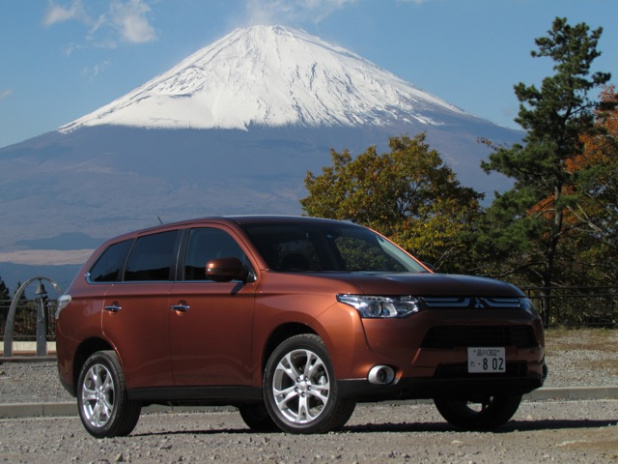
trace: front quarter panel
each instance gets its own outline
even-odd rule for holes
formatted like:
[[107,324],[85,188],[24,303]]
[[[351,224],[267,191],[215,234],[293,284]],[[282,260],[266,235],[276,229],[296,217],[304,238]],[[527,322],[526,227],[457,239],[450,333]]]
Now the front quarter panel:
[[[277,274],[273,280],[266,271],[263,276],[264,280],[256,297],[256,312],[253,347],[255,366],[264,366],[269,354],[265,349],[269,345],[269,340],[282,327],[296,325],[305,326],[307,331],[314,332],[322,338],[331,356],[337,379],[348,377],[359,349],[367,350],[367,346],[361,322],[357,312],[354,308],[336,302],[337,285],[341,288],[341,283],[334,284],[327,279],[315,277],[304,278],[298,275]],[[260,386],[262,371],[256,370],[254,377],[254,385]],[[353,292],[358,290],[350,286],[344,286],[342,291]]]

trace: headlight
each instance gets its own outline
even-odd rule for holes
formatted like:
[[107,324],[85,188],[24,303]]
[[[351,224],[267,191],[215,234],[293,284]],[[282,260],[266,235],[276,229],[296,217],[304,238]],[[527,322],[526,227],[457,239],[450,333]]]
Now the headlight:
[[404,317],[419,312],[420,308],[419,300],[411,296],[393,296],[389,297],[383,296],[353,295],[347,294],[340,294],[336,296],[339,302],[347,304],[355,308],[363,318],[391,318]]

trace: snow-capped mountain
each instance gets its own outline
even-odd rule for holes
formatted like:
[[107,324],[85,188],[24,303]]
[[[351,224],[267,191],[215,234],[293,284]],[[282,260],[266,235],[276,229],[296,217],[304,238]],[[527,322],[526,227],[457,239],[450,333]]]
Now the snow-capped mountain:
[[426,93],[355,54],[298,30],[277,26],[262,26],[237,30],[192,55],[173,68],[105,106],[66,125],[55,131],[0,149],[0,215],[4,220],[0,233],[0,276],[11,286],[41,272],[39,267],[20,268],[16,278],[14,263],[32,264],[53,264],[83,260],[82,248],[118,233],[174,220],[206,215],[258,213],[302,214],[299,199],[307,196],[303,181],[308,170],[319,175],[321,168],[331,165],[330,149],[358,154],[373,146],[387,152],[389,137],[426,132],[428,142],[455,170],[461,183],[487,193],[506,188],[505,178],[483,174],[479,163],[488,156],[488,148],[476,142],[482,136],[501,144],[519,141],[522,134],[491,124]]
[[464,115],[463,111],[438,98],[426,93],[346,49],[328,43],[303,31],[279,26],[257,26],[246,29],[239,29],[195,53],[170,70],[115,101],[61,128],[64,133],[81,127],[107,124],[154,128],[243,129],[253,126],[275,126],[300,125],[309,127],[338,125],[345,126],[374,125],[382,126],[393,122],[408,123],[414,121],[432,125],[442,124],[431,115],[436,111]]

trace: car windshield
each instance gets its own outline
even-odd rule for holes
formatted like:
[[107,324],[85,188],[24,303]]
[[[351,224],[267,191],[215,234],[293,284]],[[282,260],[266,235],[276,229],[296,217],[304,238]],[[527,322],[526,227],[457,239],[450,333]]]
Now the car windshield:
[[394,245],[369,229],[351,224],[337,224],[301,222],[299,223],[279,224],[243,224],[243,228],[257,250],[267,263],[270,269],[283,272],[312,272],[335,271],[377,273],[427,272],[420,264]]

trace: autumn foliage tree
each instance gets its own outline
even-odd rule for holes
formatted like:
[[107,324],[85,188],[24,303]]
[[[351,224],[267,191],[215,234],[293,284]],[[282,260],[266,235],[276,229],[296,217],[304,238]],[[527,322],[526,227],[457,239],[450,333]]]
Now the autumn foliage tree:
[[599,109],[595,113],[595,130],[582,135],[581,140],[585,149],[581,154],[568,160],[567,168],[575,177],[575,185],[570,193],[577,196],[578,201],[570,206],[565,214],[565,221],[574,228],[576,241],[578,261],[583,262],[597,283],[614,285],[618,277],[618,105],[618,96],[614,86],[608,86],[601,92]]
[[465,239],[479,212],[479,201],[482,195],[469,188],[460,186],[452,169],[444,164],[437,151],[431,150],[425,140],[425,134],[411,138],[407,136],[393,137],[389,140],[390,153],[378,154],[375,147],[371,147],[355,158],[346,150],[341,153],[331,150],[332,165],[322,168],[322,173],[318,175],[308,172],[304,183],[310,195],[300,201],[305,212],[310,215],[352,221],[372,228],[384,234],[409,251],[443,271],[461,271],[465,264],[467,247]]

